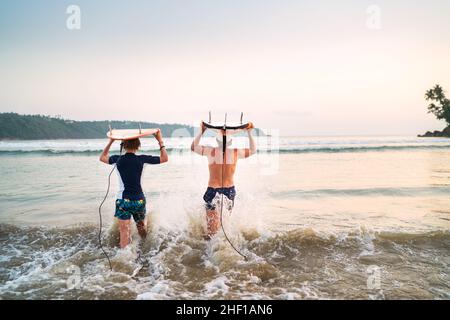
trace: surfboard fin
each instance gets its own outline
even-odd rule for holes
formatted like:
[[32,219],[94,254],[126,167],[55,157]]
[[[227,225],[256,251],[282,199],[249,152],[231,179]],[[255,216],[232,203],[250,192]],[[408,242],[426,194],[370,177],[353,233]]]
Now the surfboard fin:
[[226,130],[227,120],[227,113],[225,113],[225,117],[224,122],[223,130]]

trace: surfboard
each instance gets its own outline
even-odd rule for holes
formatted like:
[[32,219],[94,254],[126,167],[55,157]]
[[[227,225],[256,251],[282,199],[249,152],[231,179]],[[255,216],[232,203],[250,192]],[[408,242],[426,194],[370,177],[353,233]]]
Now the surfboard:
[[109,138],[117,140],[128,140],[135,139],[147,136],[152,135],[158,132],[158,130],[156,129],[113,129],[109,131],[108,130],[107,137]]
[[249,129],[253,128],[253,124],[250,122],[242,124],[243,123],[226,123],[228,124],[217,122],[209,122],[203,121],[204,126],[208,129],[217,131],[226,130],[226,134],[229,135],[235,134]]

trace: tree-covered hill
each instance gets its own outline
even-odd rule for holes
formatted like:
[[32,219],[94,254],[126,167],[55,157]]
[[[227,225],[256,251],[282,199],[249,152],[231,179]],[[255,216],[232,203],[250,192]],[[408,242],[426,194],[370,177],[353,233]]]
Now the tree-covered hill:
[[[113,129],[122,129],[139,128],[139,122],[131,121],[74,121],[40,115],[20,115],[16,113],[0,113],[0,140],[27,140],[50,139],[86,139],[105,138],[110,124]],[[141,122],[142,128],[160,128],[164,136],[168,137],[172,136],[172,132],[177,129],[188,129],[191,134],[193,128],[185,125],[175,124],[159,124],[155,123]]]

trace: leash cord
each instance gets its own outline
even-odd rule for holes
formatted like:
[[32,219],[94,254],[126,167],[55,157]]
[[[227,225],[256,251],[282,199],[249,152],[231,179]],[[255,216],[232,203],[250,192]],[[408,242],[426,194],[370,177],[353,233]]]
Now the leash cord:
[[222,173],[221,177],[222,179],[222,183],[220,213],[220,221],[222,230],[226,239],[232,248],[241,256],[247,261],[249,261],[248,260],[247,256],[240,252],[233,244],[230,240],[225,230],[223,223],[223,215],[224,189],[224,168],[226,157],[225,155],[226,151],[226,136],[224,133],[223,138],[223,154]]
[[99,217],[99,228],[98,239],[100,248],[107,259],[109,264],[110,270],[113,271],[112,264],[110,259],[108,255],[103,246],[102,241],[101,234],[102,236],[102,223],[103,225],[101,209],[107,198],[109,194],[110,190],[111,181],[111,177],[113,173],[116,169],[121,156],[122,156],[122,150],[123,146],[121,143],[120,153],[119,157],[116,162],[116,163],[110,173],[109,172],[107,190],[105,195],[98,209]]

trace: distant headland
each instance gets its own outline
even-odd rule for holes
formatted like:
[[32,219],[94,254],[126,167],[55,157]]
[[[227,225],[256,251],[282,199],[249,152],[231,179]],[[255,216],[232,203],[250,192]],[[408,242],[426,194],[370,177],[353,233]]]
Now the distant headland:
[[0,113],[0,140],[35,140],[58,139],[92,139],[105,138],[110,124],[112,128],[117,129],[139,128],[139,124],[144,128],[160,128],[164,136],[170,137],[175,130],[180,129],[187,129],[191,135],[193,131],[193,127],[181,124],[160,124],[149,122],[123,121],[76,121],[41,115],[22,115],[15,113]]
[[431,103],[428,106],[428,112],[434,114],[438,120],[446,120],[447,126],[444,130],[440,131],[428,131],[422,135],[418,135],[418,137],[450,137],[450,101],[445,95],[444,89],[439,85],[435,85],[432,89],[428,90],[425,95],[425,99]]
[[[60,117],[54,117],[42,115],[22,115],[15,113],[0,113],[0,140],[42,140],[65,139],[98,139],[105,138],[110,125],[114,129],[122,129],[139,128],[140,125],[143,128],[160,128],[164,137],[172,137],[176,130],[184,129],[184,137],[188,132],[192,137],[194,133],[194,127],[182,124],[165,124],[149,122],[127,121],[77,121],[64,119]],[[264,135],[261,130],[256,129],[256,135]]]

